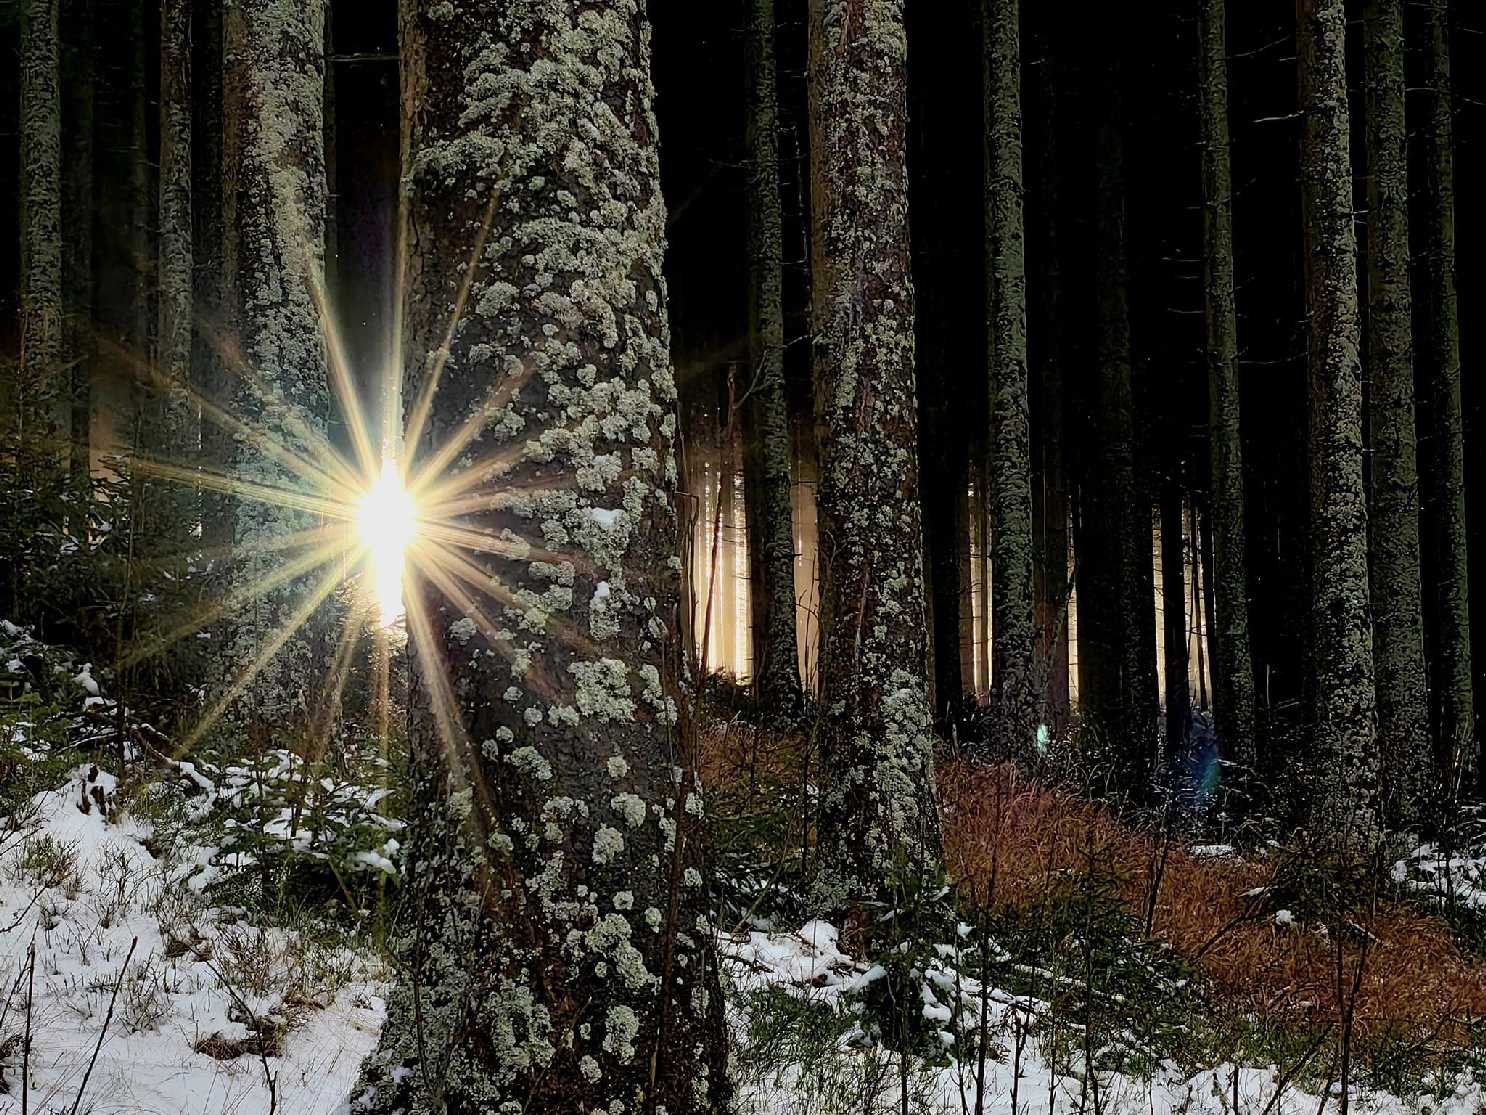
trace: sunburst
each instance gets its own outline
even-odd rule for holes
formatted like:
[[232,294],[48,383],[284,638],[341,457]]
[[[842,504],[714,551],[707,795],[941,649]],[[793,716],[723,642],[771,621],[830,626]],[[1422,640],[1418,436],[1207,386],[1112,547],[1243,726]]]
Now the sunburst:
[[[349,452],[340,450],[303,414],[277,415],[280,435],[251,421],[225,403],[175,385],[158,384],[162,389],[187,390],[203,418],[229,432],[242,449],[272,462],[284,480],[271,483],[141,454],[134,465],[147,476],[299,511],[313,523],[209,557],[252,557],[268,568],[252,580],[232,584],[218,599],[168,630],[143,640],[122,656],[125,664],[161,653],[182,639],[215,624],[225,624],[248,603],[293,584],[308,583],[278,629],[266,633],[250,662],[215,693],[204,715],[178,738],[177,753],[186,753],[229,711],[298,631],[349,581],[357,591],[320,689],[318,707],[306,720],[305,757],[322,756],[361,630],[371,627],[376,641],[372,664],[378,733],[386,743],[390,705],[390,664],[403,622],[418,644],[433,646],[433,617],[419,592],[403,592],[412,580],[429,587],[478,628],[495,653],[508,646],[486,600],[499,607],[514,601],[490,562],[538,554],[538,549],[499,538],[468,517],[500,506],[500,478],[519,462],[525,449],[515,445],[478,460],[466,459],[490,421],[525,383],[525,375],[508,376],[498,383],[467,420],[440,439],[430,437],[433,405],[451,340],[462,315],[495,207],[492,201],[462,278],[444,340],[401,429],[393,416],[401,412],[401,361],[389,356],[379,391],[363,395],[318,273],[304,276],[319,314],[329,379],[347,428]],[[447,679],[435,668],[424,677],[436,727],[456,770],[469,765],[457,701]],[[237,347],[218,338],[217,351],[250,390],[260,389],[267,377],[244,361]],[[393,353],[402,352],[401,316],[394,322]],[[564,641],[583,641],[565,625],[552,632]],[[143,361],[134,361],[140,375],[154,375]]]

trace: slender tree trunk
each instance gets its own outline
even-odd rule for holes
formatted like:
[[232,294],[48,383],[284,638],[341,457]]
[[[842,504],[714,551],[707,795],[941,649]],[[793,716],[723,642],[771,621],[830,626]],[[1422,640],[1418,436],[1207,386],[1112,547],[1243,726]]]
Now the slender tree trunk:
[[63,289],[67,304],[67,359],[70,365],[69,386],[71,450],[70,472],[76,481],[89,475],[91,460],[91,369],[95,347],[93,286],[94,280],[94,108],[96,73],[95,14],[90,0],[67,0],[61,14],[69,76],[63,108],[64,164],[63,231]]
[[[720,994],[692,817],[701,814],[682,692],[673,449],[677,412],[662,269],[666,215],[659,183],[648,24],[637,0],[609,4],[402,0],[401,17],[409,258],[403,330],[411,400],[444,368],[414,461],[500,394],[504,416],[481,429],[468,450],[479,458],[525,444],[501,476],[478,481],[471,494],[527,492],[519,501],[489,501],[462,519],[470,530],[518,541],[485,554],[521,607],[495,609],[480,623],[439,585],[440,553],[417,562],[408,605],[416,672],[412,748],[416,801],[407,851],[408,913],[395,944],[404,961],[380,1043],[352,1110],[376,1112],[520,1111],[533,1115],[596,1111],[698,1115],[727,1109]],[[448,343],[449,310],[489,212],[490,230],[468,300],[491,311],[468,315]],[[498,113],[480,111],[491,88],[509,91]]]
[[[192,302],[192,385],[198,394],[219,405],[228,401],[230,384],[222,350],[228,325],[224,273],[224,189],[225,183],[224,136],[238,133],[237,121],[227,121],[224,110],[223,0],[193,0],[192,7],[192,102],[196,121],[192,167],[193,268],[195,273]],[[231,499],[214,489],[203,489],[201,496],[202,546],[210,553],[219,553],[233,542]],[[199,429],[200,459],[204,468],[220,473],[230,470],[233,443],[231,432],[204,414]]]
[[190,33],[190,0],[161,0],[160,79],[160,149],[158,239],[158,367],[163,389],[177,397],[190,382],[192,335],[193,232],[192,219],[192,127]]
[[1455,197],[1449,24],[1447,0],[1429,0],[1420,7],[1426,114],[1415,126],[1421,148],[1422,227],[1417,231],[1415,258],[1421,260],[1418,291],[1423,310],[1422,385],[1430,416],[1425,467],[1421,469],[1422,500],[1431,556],[1435,651],[1431,678],[1441,768],[1448,797],[1474,792],[1480,774],[1473,706],[1458,308],[1456,288]]
[[1180,482],[1173,478],[1163,487],[1160,506],[1161,530],[1162,612],[1163,616],[1166,752],[1168,762],[1180,754],[1190,730],[1192,705],[1188,674],[1189,664],[1187,649],[1188,630],[1185,606],[1185,550],[1183,525],[1185,506],[1185,493]]
[[763,624],[754,626],[756,688],[764,708],[787,714],[798,707],[801,689],[797,660],[791,462],[792,453],[784,375],[783,232],[780,189],[778,99],[776,78],[774,0],[749,0],[747,59],[748,99],[746,134],[751,173],[749,192],[750,335],[750,401],[756,469],[751,470],[762,490],[751,502],[761,519],[752,531],[759,553],[754,559],[761,572],[758,597]]
[[1104,63],[1095,140],[1095,227],[1093,273],[1097,341],[1096,448],[1088,479],[1091,517],[1085,526],[1090,539],[1087,592],[1079,593],[1090,617],[1089,634],[1099,645],[1101,699],[1094,703],[1095,721],[1111,746],[1118,785],[1140,797],[1148,792],[1159,735],[1152,590],[1152,538],[1150,504],[1137,481],[1127,260],[1123,125],[1117,79],[1112,64]]
[[[265,439],[295,448],[325,435],[329,404],[325,357],[311,284],[319,281],[326,198],[322,128],[324,0],[285,5],[276,0],[244,0],[225,9],[225,117],[231,122],[225,152],[225,259],[235,331],[233,413]],[[241,704],[252,732],[291,736],[305,727],[313,695],[308,688],[321,663],[325,608],[314,608],[248,690]],[[293,627],[290,617],[312,604],[316,580],[305,575],[260,595],[230,628],[223,647],[228,678],[247,668],[267,643]],[[280,563],[277,555],[257,549],[262,542],[316,525],[312,515],[274,503],[238,499],[233,504],[234,582],[241,586],[256,582]],[[231,468],[236,479],[303,491],[310,485],[249,445],[239,441]]]
[[1365,847],[1376,825],[1378,765],[1367,554],[1367,513],[1363,483],[1362,392],[1345,53],[1346,18],[1343,0],[1297,0],[1300,102],[1304,118],[1301,165],[1307,269],[1306,289],[1310,326],[1310,402],[1313,718],[1315,787],[1311,817],[1318,834],[1348,846]]
[[1249,632],[1245,504],[1238,368],[1226,41],[1226,0],[1200,0],[1198,9],[1199,115],[1202,157],[1203,223],[1203,276],[1208,394],[1213,571],[1209,580],[1217,612],[1208,611],[1208,626],[1213,666],[1215,719],[1221,755],[1245,771],[1253,769],[1257,754],[1254,677]]
[[1070,709],[1068,598],[1069,502],[1064,455],[1064,347],[1061,340],[1064,306],[1061,259],[1057,117],[1055,64],[1050,52],[1050,37],[1046,31],[1039,36],[1043,56],[1035,67],[1040,139],[1036,146],[1037,177],[1035,235],[1032,246],[1036,288],[1030,305],[1035,314],[1032,331],[1037,410],[1033,433],[1038,443],[1033,462],[1040,467],[1034,479],[1035,510],[1041,509],[1035,529],[1036,622],[1045,716],[1056,735],[1067,727]]
[[21,236],[20,311],[21,355],[16,394],[17,445],[23,483],[50,453],[57,428],[56,402],[61,390],[64,347],[61,120],[59,0],[26,0],[22,3],[20,148],[21,168]]
[[901,0],[862,7],[847,0],[810,0],[809,14],[812,187],[812,285],[821,470],[818,500],[822,561],[822,758],[827,784],[818,821],[822,851],[817,896],[823,907],[841,909],[880,892],[886,875],[901,859],[937,858],[938,828],[935,809],[923,607],[924,591],[914,368],[913,291],[910,270],[906,165],[906,53]]
[[1404,112],[1404,0],[1368,0],[1365,23],[1367,76],[1367,242],[1369,414],[1372,469],[1369,552],[1378,726],[1385,810],[1391,819],[1412,820],[1429,783],[1430,760],[1419,538],[1419,494],[1409,278],[1408,185]]
[[993,577],[992,585],[994,656],[999,666],[993,693],[998,751],[1018,755],[1030,750],[1040,710],[1035,651],[1029,407],[1027,357],[1019,0],[983,0],[986,137],[985,146],[989,387],[989,468]]

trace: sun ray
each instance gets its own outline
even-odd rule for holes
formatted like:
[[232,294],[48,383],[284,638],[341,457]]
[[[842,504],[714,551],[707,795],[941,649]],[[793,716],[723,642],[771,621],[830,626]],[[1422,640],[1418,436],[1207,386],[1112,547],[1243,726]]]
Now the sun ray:
[[247,497],[255,501],[343,520],[353,519],[357,513],[354,504],[346,500],[309,494],[238,478],[218,472],[179,465],[141,454],[134,458],[136,466],[148,474],[189,484],[194,484],[227,494]]
[[405,444],[415,447],[419,443],[445,366],[449,357],[453,336],[462,317],[491,225],[499,194],[493,191],[468,263],[462,274],[448,328],[414,406],[405,431]]
[[320,707],[310,729],[310,754],[306,755],[306,761],[317,765],[323,757],[336,711],[339,707],[350,672],[350,662],[360,635],[376,603],[375,598],[370,593],[362,593],[357,598],[342,628],[330,672],[322,688]]
[[339,570],[332,569],[314,588],[262,649],[252,663],[246,667],[191,731],[183,737],[173,757],[177,758],[189,752],[202,737],[272,660],[293,635],[306,623],[322,603],[331,595],[342,580]]
[[[122,657],[121,666],[132,665],[159,653],[176,642],[200,630],[230,611],[340,556],[346,551],[348,543],[345,539],[334,539],[278,567],[271,572],[229,592],[224,599],[192,617],[189,621],[151,640]],[[340,571],[333,571],[338,578]]]
[[436,730],[447,757],[446,769],[481,795],[486,815],[490,813],[488,790],[481,778],[469,779],[468,772],[478,773],[479,767],[470,752],[469,742],[448,677],[448,671],[444,663],[437,659],[437,647],[430,619],[425,610],[420,592],[415,590],[408,597],[407,614],[410,633],[420,648],[420,654],[430,655],[429,664],[419,669],[419,678],[428,689],[429,705],[434,716]]
[[[142,379],[184,391],[196,406],[201,408],[203,416],[242,439],[311,485],[337,488],[337,481],[321,466],[277,441],[266,432],[233,415],[217,403],[190,386],[168,384],[149,363],[122,346],[104,339],[99,342],[110,355],[129,365]],[[344,468],[328,442],[318,446],[309,428],[291,417],[297,432],[309,448],[318,452],[324,464],[333,468],[341,465],[339,485],[347,491],[354,490],[356,482],[355,474]],[[238,367],[241,374],[251,374],[246,367]],[[229,349],[220,345],[219,349],[225,357]]]
[[355,385],[347,359],[342,338],[331,313],[321,276],[312,270],[308,285],[321,322],[321,331],[326,343],[327,361],[332,385],[342,405],[341,410],[351,437],[353,447],[367,477],[376,477],[381,465],[379,449],[373,445],[362,408],[357,398]]
[[[485,400],[445,442],[439,446],[427,460],[415,462],[415,472],[409,483],[410,488],[422,495],[426,486],[439,477],[497,416],[497,412],[531,377],[530,369],[525,369],[520,373],[510,377],[490,392]],[[513,464],[525,454],[525,441],[509,448]]]

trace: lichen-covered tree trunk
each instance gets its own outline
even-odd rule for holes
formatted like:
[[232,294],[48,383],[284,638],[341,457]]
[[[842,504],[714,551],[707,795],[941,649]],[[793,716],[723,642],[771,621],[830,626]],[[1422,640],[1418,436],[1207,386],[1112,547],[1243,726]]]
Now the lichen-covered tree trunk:
[[1419,536],[1419,489],[1409,268],[1408,189],[1404,111],[1404,0],[1368,0],[1365,21],[1366,57],[1368,366],[1372,476],[1369,553],[1379,750],[1383,775],[1382,795],[1388,817],[1402,821],[1412,819],[1428,784],[1432,759],[1429,742]]
[[750,392],[752,449],[759,459],[749,478],[763,489],[749,503],[761,520],[749,531],[761,551],[757,560],[762,582],[754,636],[754,665],[758,695],[764,707],[786,714],[798,708],[801,692],[797,653],[790,431],[784,376],[783,233],[780,189],[774,0],[750,0],[748,14],[748,100],[746,135],[749,158],[750,376],[747,388]]
[[1420,7],[1427,115],[1415,126],[1421,149],[1422,228],[1417,232],[1415,257],[1422,263],[1418,295],[1423,307],[1422,384],[1430,415],[1426,466],[1421,471],[1422,505],[1428,530],[1434,617],[1432,679],[1440,763],[1448,796],[1474,792],[1479,774],[1473,703],[1458,309],[1456,288],[1455,199],[1450,55],[1447,0],[1429,0]]
[[1200,0],[1198,11],[1198,114],[1201,138],[1203,217],[1203,278],[1208,396],[1211,537],[1214,569],[1208,586],[1218,614],[1209,616],[1209,644],[1213,655],[1214,709],[1221,755],[1249,771],[1256,761],[1255,688],[1249,633],[1246,533],[1234,265],[1226,39],[1226,0]]
[[91,450],[91,370],[95,344],[93,319],[94,121],[96,66],[95,21],[92,0],[65,0],[62,12],[63,45],[70,77],[63,94],[63,289],[66,306],[66,358],[69,364],[70,471],[75,480],[88,474]]
[[192,130],[190,32],[190,0],[162,0],[160,8],[160,140],[158,222],[158,304],[157,363],[164,390],[177,400],[190,381],[192,341]]
[[[192,0],[192,98],[193,112],[203,125],[194,129],[192,173],[193,266],[191,384],[198,393],[215,402],[224,402],[229,388],[220,342],[227,326],[226,287],[223,274],[225,237],[224,210],[224,137],[237,131],[237,122],[225,118],[223,0]],[[202,545],[211,554],[219,553],[232,543],[231,500],[213,489],[203,489],[201,496]],[[230,430],[204,417],[198,433],[202,466],[220,473],[230,469],[233,442]]]
[[809,10],[814,352],[821,467],[818,505],[822,576],[822,761],[827,782],[817,823],[823,851],[817,897],[823,907],[843,909],[878,893],[895,866],[937,856],[938,838],[927,683],[923,571],[906,165],[907,83],[902,0],[811,0]]
[[1030,751],[1039,710],[1034,630],[1033,563],[1023,187],[1019,0],[983,0],[986,204],[989,391],[989,498],[992,546],[993,657],[999,667],[992,681],[998,751],[1014,755]]
[[[225,268],[235,335],[232,404],[234,413],[262,436],[292,447],[302,446],[301,426],[323,435],[328,413],[328,388],[323,343],[311,286],[320,267],[326,197],[322,133],[324,0],[244,0],[225,9],[225,114],[235,125],[227,131],[225,153]],[[313,695],[307,687],[321,673],[320,609],[285,643],[240,702],[252,733],[283,739],[303,727]],[[281,636],[295,612],[309,602],[315,579],[302,576],[257,596],[230,625],[223,650],[228,678],[245,668],[270,641]],[[315,525],[311,514],[279,505],[238,498],[233,504],[234,584],[245,587],[277,566],[276,555],[256,549],[262,543]],[[240,440],[231,467],[235,479],[302,490],[308,483]]]
[[1306,295],[1310,326],[1309,372],[1311,488],[1313,771],[1312,823],[1319,836],[1357,847],[1369,838],[1376,825],[1378,766],[1367,545],[1367,512],[1363,481],[1363,406],[1345,51],[1344,0],[1298,0],[1299,80],[1304,126],[1301,147],[1301,174],[1307,266]]
[[[440,591],[419,562],[409,586],[415,674],[413,741],[414,808],[406,855],[407,903],[395,944],[403,962],[379,1049],[368,1063],[352,1109],[371,1112],[696,1113],[726,1110],[720,994],[698,858],[700,805],[678,677],[681,660],[673,443],[677,418],[662,263],[666,211],[660,194],[648,23],[638,0],[596,6],[579,0],[403,0],[401,10],[408,236],[403,345],[414,400],[443,366],[415,463],[476,414],[488,420],[454,470],[503,454],[504,470],[471,472],[480,509],[460,518],[463,527],[491,539],[489,589],[478,615]],[[468,276],[468,312],[450,335],[450,310]]]
[[1162,487],[1160,507],[1161,538],[1160,551],[1162,578],[1161,606],[1163,619],[1164,655],[1165,754],[1168,761],[1178,755],[1186,740],[1191,722],[1191,698],[1188,674],[1185,559],[1186,555],[1183,526],[1185,506],[1185,493],[1179,480],[1173,478]]
[[20,77],[21,81],[20,144],[21,185],[20,364],[17,378],[16,411],[18,460],[24,477],[40,464],[42,454],[50,452],[57,428],[56,401],[60,390],[64,344],[64,318],[62,298],[62,192],[59,0],[22,0]]

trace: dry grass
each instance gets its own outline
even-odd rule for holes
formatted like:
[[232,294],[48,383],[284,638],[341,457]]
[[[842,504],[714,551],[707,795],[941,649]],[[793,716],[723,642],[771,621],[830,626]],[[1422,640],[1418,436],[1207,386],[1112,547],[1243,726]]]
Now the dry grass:
[[[1388,1034],[1425,1046],[1455,1046],[1471,1042],[1470,1023],[1486,1017],[1486,965],[1464,952],[1445,920],[1404,904],[1380,900],[1369,914],[1370,895],[1354,895],[1357,925],[1334,933],[1320,925],[1277,925],[1269,889],[1291,863],[1279,852],[1258,858],[1201,858],[1155,834],[1128,827],[1107,807],[1032,783],[1007,766],[988,768],[952,762],[941,767],[946,867],[975,896],[996,906],[1031,906],[1058,875],[1083,870],[1095,857],[1119,879],[1119,895],[1131,913],[1214,983],[1233,1004],[1261,1022],[1282,1025],[1341,1021],[1358,955],[1365,957],[1353,1011],[1358,1038]],[[1346,977],[1338,980],[1338,936]]]
[[[1350,1001],[1356,1039],[1399,1039],[1422,1053],[1470,1045],[1473,1025],[1486,1018],[1486,965],[1464,949],[1445,919],[1402,903],[1362,894],[1347,896],[1357,927],[1275,921],[1274,884],[1298,865],[1286,852],[1248,858],[1195,856],[1182,843],[1131,826],[1102,804],[1031,781],[1009,765],[986,767],[952,759],[941,763],[938,778],[943,814],[946,869],[971,899],[996,911],[1034,909],[1065,881],[1097,864],[1116,879],[1119,899],[1138,923],[1211,981],[1225,1003],[1261,1025],[1287,1028],[1339,1024]],[[804,739],[711,722],[703,730],[699,758],[705,784],[749,797],[803,784],[809,747]],[[1354,999],[1351,978],[1360,954],[1364,963]]]

